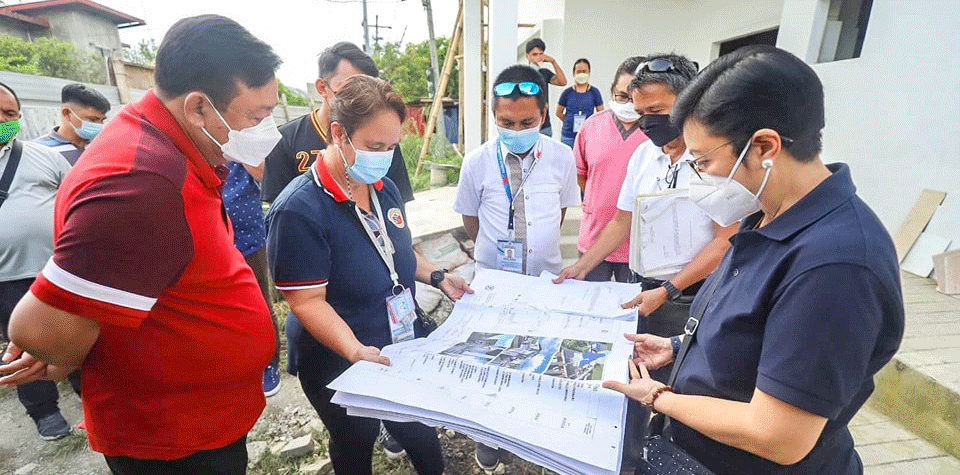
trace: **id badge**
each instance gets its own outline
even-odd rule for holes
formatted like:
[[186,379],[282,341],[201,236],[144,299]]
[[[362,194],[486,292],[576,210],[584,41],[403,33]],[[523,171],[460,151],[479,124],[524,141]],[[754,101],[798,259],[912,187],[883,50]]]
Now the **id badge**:
[[386,302],[391,333],[392,343],[397,343],[414,339],[414,323],[416,319],[415,305],[411,290],[405,287],[401,293],[387,297]]
[[519,240],[497,240],[497,269],[500,270],[518,273],[523,273],[523,241]]
[[584,113],[580,112],[575,115],[573,121],[573,132],[578,133],[585,121],[587,117]]

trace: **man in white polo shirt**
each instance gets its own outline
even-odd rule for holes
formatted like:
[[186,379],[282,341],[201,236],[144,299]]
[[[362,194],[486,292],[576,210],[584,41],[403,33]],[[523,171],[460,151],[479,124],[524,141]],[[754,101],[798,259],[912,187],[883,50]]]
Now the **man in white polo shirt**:
[[561,224],[566,208],[579,204],[575,162],[570,148],[539,133],[539,127],[546,114],[546,87],[541,77],[529,67],[510,66],[498,75],[494,87],[493,106],[499,137],[489,141],[466,156],[462,167],[454,210],[463,215],[464,227],[476,243],[475,258],[479,267],[505,270],[531,275],[539,275],[543,269],[557,274],[562,265],[559,241]]
[[[556,274],[562,266],[560,247],[560,228],[566,207],[579,205],[579,190],[576,179],[576,169],[572,150],[559,142],[540,134],[540,127],[547,114],[546,85],[538,72],[527,66],[510,66],[497,76],[493,89],[493,109],[499,134],[498,138],[487,142],[466,156],[463,162],[454,209],[461,214],[466,231],[475,241],[475,259],[479,268],[499,269],[530,275],[538,275],[545,270]],[[499,465],[499,454],[495,449],[477,443],[477,463],[489,474]]]
[[[640,116],[640,127],[650,140],[641,144],[630,159],[619,197],[615,216],[606,226],[597,240],[575,264],[563,269],[556,282],[569,278],[581,279],[629,237],[634,207],[637,195],[662,192],[672,188],[688,188],[693,170],[689,162],[694,159],[689,152],[680,131],[669,122],[669,116],[678,93],[697,75],[697,66],[685,57],[674,55],[652,55],[639,65],[629,88],[635,109]],[[643,290],[636,298],[624,304],[625,308],[636,306],[641,317],[639,332],[671,337],[681,334],[689,315],[689,304],[703,280],[715,269],[730,244],[729,237],[736,232],[737,224],[721,228],[699,209],[680,228],[691,232],[690,241],[707,243],[677,274],[637,276]],[[671,369],[669,365],[651,373],[654,377],[665,381]],[[678,338],[674,343],[675,348],[680,348]]]

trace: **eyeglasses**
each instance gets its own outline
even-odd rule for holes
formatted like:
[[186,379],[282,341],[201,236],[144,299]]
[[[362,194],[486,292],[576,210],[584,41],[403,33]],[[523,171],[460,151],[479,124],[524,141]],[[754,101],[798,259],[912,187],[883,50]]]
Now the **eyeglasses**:
[[539,84],[532,82],[522,82],[518,83],[510,82],[504,82],[494,86],[494,94],[499,97],[503,97],[511,95],[517,88],[522,95],[530,96],[534,96],[539,94],[541,90]]
[[[634,76],[638,76],[642,73],[649,72],[660,73],[664,72],[673,73],[680,73],[681,71],[679,66],[672,59],[660,57],[640,63],[634,71]],[[691,61],[695,71],[699,71],[698,63]]]
[[[699,178],[700,176],[699,171],[704,168],[703,159],[725,146],[734,142],[731,140],[721,144],[714,148],[702,154],[698,157],[694,157],[693,160],[688,160],[686,161],[692,168]],[[795,141],[788,137],[781,135],[780,137],[782,142],[789,146]]]
[[632,103],[633,101],[631,96],[627,94],[623,93],[615,93],[614,98],[615,102],[622,104]]

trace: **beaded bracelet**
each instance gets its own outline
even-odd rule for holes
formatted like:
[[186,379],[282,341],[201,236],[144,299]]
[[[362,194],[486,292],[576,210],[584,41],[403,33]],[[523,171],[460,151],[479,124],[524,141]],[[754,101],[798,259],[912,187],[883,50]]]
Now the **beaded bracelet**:
[[665,392],[675,392],[671,386],[662,386],[654,391],[651,397],[650,403],[641,403],[642,406],[649,409],[654,413],[658,412],[654,409],[655,402],[660,395]]

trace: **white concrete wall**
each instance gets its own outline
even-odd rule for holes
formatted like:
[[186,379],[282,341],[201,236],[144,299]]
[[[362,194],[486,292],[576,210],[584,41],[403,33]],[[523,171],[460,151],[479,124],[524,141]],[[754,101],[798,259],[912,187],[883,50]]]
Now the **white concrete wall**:
[[[902,0],[874,0],[862,52],[859,58],[813,65],[824,85],[826,98],[826,127],[824,131],[824,160],[849,162],[860,195],[877,213],[891,232],[896,232],[922,190],[928,188],[948,192],[947,203],[937,212],[954,216],[953,225],[935,230],[960,246],[960,144],[960,56],[957,49],[960,44],[960,19],[951,0],[908,1]],[[779,44],[786,48],[803,43],[795,37],[809,27],[804,23],[794,24],[794,19],[812,19],[813,15],[803,15],[826,0],[786,0],[786,6],[799,13],[784,18]]]
[[116,49],[120,49],[121,45],[118,31],[114,23],[102,17],[81,11],[70,10],[44,12],[44,16],[48,16],[53,36],[74,44],[80,48],[95,51],[89,44],[93,43],[100,47]]

